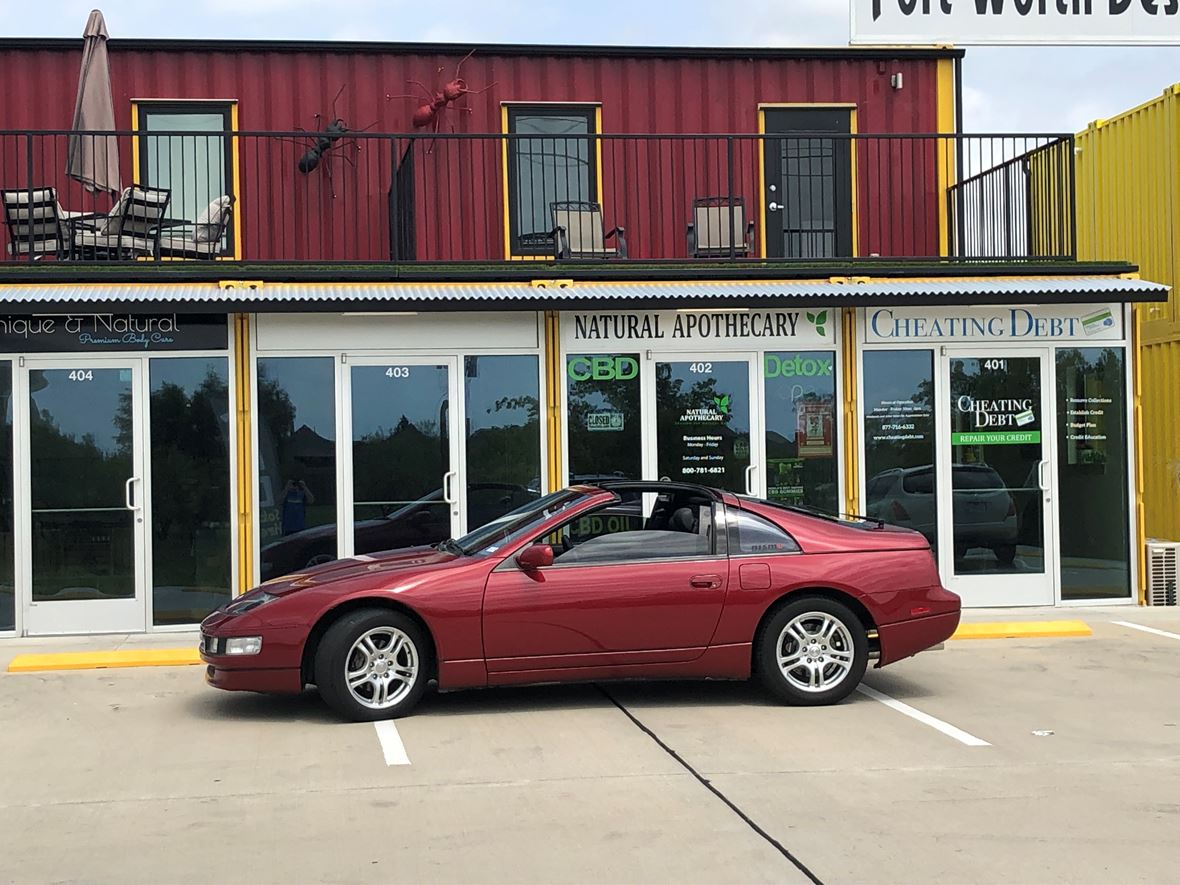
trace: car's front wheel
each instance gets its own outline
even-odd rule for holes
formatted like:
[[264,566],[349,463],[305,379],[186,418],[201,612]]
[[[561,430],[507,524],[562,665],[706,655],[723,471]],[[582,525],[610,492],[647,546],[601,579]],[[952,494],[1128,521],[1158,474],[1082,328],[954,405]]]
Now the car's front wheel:
[[364,609],[347,614],[334,623],[324,634],[315,654],[315,677],[320,694],[327,704],[343,717],[357,721],[369,721],[403,716],[415,706],[425,691],[429,677],[430,652],[423,631],[415,621],[398,612],[379,609]]
[[757,639],[755,651],[759,674],[768,688],[784,702],[796,705],[823,705],[837,703],[853,691],[860,682],[867,666],[868,644],[865,630],[858,617],[844,604],[824,597],[806,597],[783,604],[764,624]]

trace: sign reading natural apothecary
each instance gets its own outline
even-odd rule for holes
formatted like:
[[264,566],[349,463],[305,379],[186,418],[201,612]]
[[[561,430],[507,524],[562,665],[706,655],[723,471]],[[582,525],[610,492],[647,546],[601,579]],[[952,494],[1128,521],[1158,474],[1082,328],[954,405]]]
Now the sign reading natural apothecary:
[[829,344],[835,341],[834,311],[830,309],[810,310],[741,309],[737,310],[689,310],[565,313],[562,317],[562,332],[568,349],[585,351],[589,346],[654,345],[672,349],[686,345],[703,346],[713,349],[796,347],[801,344]]
[[228,347],[228,328],[225,314],[148,314],[79,312],[20,316],[0,315],[0,352],[11,353],[223,350]]

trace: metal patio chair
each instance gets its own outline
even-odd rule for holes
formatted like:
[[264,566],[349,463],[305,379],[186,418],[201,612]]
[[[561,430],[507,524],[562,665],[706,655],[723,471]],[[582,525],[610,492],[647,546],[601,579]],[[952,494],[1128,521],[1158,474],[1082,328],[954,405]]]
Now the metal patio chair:
[[131,260],[144,257],[158,257],[161,237],[161,225],[171,198],[170,190],[136,184],[125,189],[111,211],[104,216],[87,216],[66,220],[72,230],[74,254],[86,259],[113,260]]
[[223,195],[214,199],[194,222],[174,219],[162,219],[159,228],[159,240],[158,255],[162,258],[210,260],[226,256],[225,235],[232,217],[235,199],[230,195]]
[[[608,231],[604,231],[602,207],[598,202],[578,201],[563,201],[550,204],[553,221],[553,229],[550,234],[554,243],[555,256],[558,260],[567,259],[575,260],[586,259],[627,258],[627,247],[624,227],[616,227]],[[608,247],[605,241],[614,238],[614,245]]]
[[67,220],[82,214],[63,211],[58,201],[56,189],[52,187],[39,187],[30,189],[7,189],[0,192],[9,238],[7,253],[9,257],[30,257],[34,260],[46,257],[61,259],[69,257],[71,250],[71,240]]
[[754,221],[746,221],[745,214],[744,197],[713,196],[693,199],[693,220],[687,227],[687,239],[688,255],[693,258],[749,257],[753,253]]

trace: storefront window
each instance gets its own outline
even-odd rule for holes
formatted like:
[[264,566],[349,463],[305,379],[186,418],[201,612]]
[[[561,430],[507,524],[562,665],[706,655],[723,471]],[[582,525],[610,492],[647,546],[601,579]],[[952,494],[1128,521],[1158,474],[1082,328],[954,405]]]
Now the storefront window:
[[229,454],[228,363],[224,357],[206,358],[153,359],[150,363],[150,421],[152,489],[152,547],[153,623],[158,624],[195,623],[231,595],[231,518]]
[[803,505],[831,512],[838,511],[836,406],[835,393],[835,354],[831,352],[780,352],[765,354],[763,360],[765,388],[767,496],[770,500]]
[[935,448],[933,377],[933,353],[928,350],[865,351],[863,358],[864,434],[867,515],[920,531],[937,552],[937,504],[934,460]]
[[737,492],[747,492],[747,469],[751,464],[750,441],[750,367],[747,360],[699,360],[656,363],[657,438],[658,474],[661,479],[700,483]]
[[465,358],[467,525],[470,531],[541,495],[540,402],[538,357],[531,355],[518,356],[469,356]]
[[11,630],[15,628],[14,555],[13,448],[12,363],[4,360],[0,365],[0,408],[4,423],[0,429],[0,630]]
[[642,440],[641,436],[639,354],[567,355],[566,368],[568,391],[568,450],[570,483],[587,482],[605,478],[640,479],[642,472]]
[[258,359],[257,375],[260,571],[263,580],[337,558],[336,509],[336,430],[334,360],[328,357],[279,357]]
[[1129,508],[1124,352],[1117,348],[1078,348],[1057,350],[1058,506],[1063,517],[1059,521],[1062,599],[1119,598],[1131,595],[1127,515]]

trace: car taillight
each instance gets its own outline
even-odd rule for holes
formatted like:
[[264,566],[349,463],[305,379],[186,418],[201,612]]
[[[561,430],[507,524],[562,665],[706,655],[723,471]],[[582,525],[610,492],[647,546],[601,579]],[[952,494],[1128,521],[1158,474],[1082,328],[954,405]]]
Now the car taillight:
[[1014,517],[1017,515],[1017,511],[1015,501],[1010,497],[1009,503],[1009,507],[1007,513],[1007,517]]
[[896,520],[903,520],[907,521],[911,518],[905,508],[896,500],[892,501],[890,510],[892,518]]

